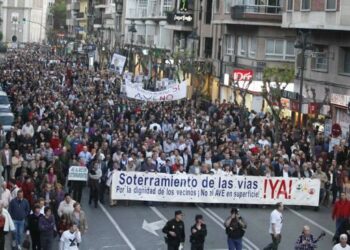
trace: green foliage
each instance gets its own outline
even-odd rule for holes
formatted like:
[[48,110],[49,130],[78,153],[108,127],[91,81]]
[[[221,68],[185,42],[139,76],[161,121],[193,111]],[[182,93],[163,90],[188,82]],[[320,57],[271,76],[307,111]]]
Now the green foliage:
[[[276,128],[278,128],[279,126],[281,117],[280,116],[283,107],[281,100],[283,93],[289,84],[293,81],[295,77],[295,73],[294,68],[290,67],[276,67],[272,68],[265,68],[263,75],[263,81],[264,83],[262,89],[262,95],[268,106],[269,106],[274,119]],[[275,139],[278,143],[280,139],[280,130],[276,129],[275,134]],[[270,84],[273,82],[275,84]]]
[[66,4],[65,0],[56,0],[54,5],[50,8],[52,9],[50,10],[53,15],[54,23],[54,29],[57,30],[58,30],[62,27],[60,26],[65,26],[66,16]]

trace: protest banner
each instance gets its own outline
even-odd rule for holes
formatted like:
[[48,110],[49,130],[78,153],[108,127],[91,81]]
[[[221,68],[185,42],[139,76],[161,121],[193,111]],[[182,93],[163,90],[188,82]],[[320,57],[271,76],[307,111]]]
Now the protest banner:
[[111,60],[110,66],[110,70],[112,70],[118,72],[121,76],[125,65],[126,59],[126,57],[118,54],[116,53],[114,53]]
[[170,174],[156,173],[134,172],[120,172],[114,173],[112,181],[112,199],[119,200],[137,200],[146,201],[200,203],[263,204],[275,204],[279,201],[287,205],[319,206],[320,181],[316,179],[305,178],[301,179],[295,178],[267,177],[243,176],[223,175],[225,174],[210,175]]
[[143,89],[140,85],[134,84],[127,84],[125,85],[126,93],[127,97],[130,98],[145,101],[153,102],[172,101],[179,100],[185,98],[186,98],[187,90],[187,86],[186,82],[182,82],[182,83],[170,86],[167,89],[159,91],[154,92]]
[[69,168],[68,179],[70,181],[87,181],[88,179],[88,169],[86,167],[78,166],[72,166]]

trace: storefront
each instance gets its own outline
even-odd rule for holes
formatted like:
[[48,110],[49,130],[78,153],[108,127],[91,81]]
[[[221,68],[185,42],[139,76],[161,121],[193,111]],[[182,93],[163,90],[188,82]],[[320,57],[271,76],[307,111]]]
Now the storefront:
[[349,134],[350,118],[349,112],[350,96],[337,94],[331,94],[332,114],[332,119],[333,123],[337,123],[340,125],[342,132],[342,136],[343,138],[347,138]]

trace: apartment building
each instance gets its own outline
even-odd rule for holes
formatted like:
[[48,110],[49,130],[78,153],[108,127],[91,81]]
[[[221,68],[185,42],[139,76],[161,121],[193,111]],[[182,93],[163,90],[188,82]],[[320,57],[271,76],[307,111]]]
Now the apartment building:
[[[13,36],[16,36],[18,42],[38,42],[40,43],[46,40],[46,36],[47,24],[49,13],[49,5],[54,1],[34,0],[30,1],[22,0],[2,0],[2,6],[1,17],[3,21],[2,28],[3,37],[3,41],[7,42],[11,42]],[[23,21],[24,18],[27,21]]]
[[[249,100],[246,102],[249,108],[254,108],[248,105],[258,102],[261,105],[254,105],[262,107],[262,102],[261,98],[253,99],[258,96],[261,90],[264,67],[287,66],[294,67],[295,53],[294,45],[296,36],[296,32],[291,29],[284,29],[281,27],[283,14],[282,1],[278,0],[254,1],[256,0],[227,0],[223,1],[217,0],[213,4],[213,38],[215,46],[213,48],[213,58],[215,67],[216,76],[220,78],[220,99],[223,100],[233,101],[234,96],[232,87],[225,81],[226,85],[224,85],[224,75],[231,75],[233,70],[240,69],[250,69],[253,73],[253,83],[249,86],[249,91],[252,95],[247,96]],[[290,84],[287,90],[294,91],[294,84]]]
[[[156,47],[162,49],[171,50],[173,44],[172,40],[173,32],[166,28],[167,22],[167,13],[173,11],[175,7],[175,0],[128,0],[126,3],[125,30],[125,43],[130,44],[133,39],[133,46],[150,47]],[[131,26],[135,26],[136,32],[129,32]]]
[[[346,0],[320,0],[316,1],[306,0],[286,0],[282,21],[282,28],[290,30],[302,30],[309,34],[308,41],[313,47],[313,51],[307,51],[305,58],[304,83],[303,96],[307,98],[308,94],[306,89],[314,88],[317,101],[322,101],[326,94],[324,89],[329,88],[332,107],[331,113],[333,120],[341,125],[343,130],[344,134],[349,131],[350,118],[347,112],[350,101],[350,5],[350,1]],[[297,76],[295,82],[297,90],[299,89],[300,77]],[[296,62],[296,72],[300,71],[300,63]]]
[[76,34],[79,33],[80,28],[78,23],[77,16],[80,10],[80,5],[79,0],[66,0],[66,12],[67,10],[66,17],[67,32],[68,38],[74,39],[75,37],[76,39]]

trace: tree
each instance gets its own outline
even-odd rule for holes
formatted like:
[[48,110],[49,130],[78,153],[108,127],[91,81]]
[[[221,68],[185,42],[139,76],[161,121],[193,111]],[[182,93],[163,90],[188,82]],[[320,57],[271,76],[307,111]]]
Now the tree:
[[[246,104],[246,95],[247,95],[249,91],[248,90],[252,82],[252,80],[247,80],[243,79],[245,80],[233,81],[232,83],[234,99],[234,104],[239,108],[241,112],[244,112]],[[238,96],[241,100],[241,102],[238,102]]]
[[280,141],[281,129],[280,130],[281,120],[281,112],[283,108],[281,98],[283,97],[283,93],[289,84],[293,81],[295,77],[295,73],[294,68],[288,67],[279,68],[277,67],[265,68],[263,75],[263,80],[262,95],[264,99],[269,107],[274,120],[275,134],[275,141],[278,142]]
[[66,18],[66,4],[65,0],[56,0],[54,4],[51,8],[51,12],[53,15],[53,29],[56,30],[60,30],[65,26]]

